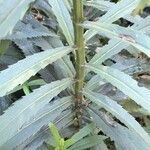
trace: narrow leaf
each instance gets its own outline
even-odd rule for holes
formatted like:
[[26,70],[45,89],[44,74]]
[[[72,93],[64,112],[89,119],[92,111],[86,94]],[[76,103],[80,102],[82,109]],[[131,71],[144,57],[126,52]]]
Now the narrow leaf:
[[150,56],[150,45],[149,40],[150,42],[150,37],[146,35],[139,31],[128,28],[122,27],[118,25],[113,24],[92,22],[86,21],[88,22],[83,23],[83,25],[84,27],[96,30],[99,34],[102,34],[108,37],[108,38],[112,38],[119,39],[133,46],[149,56]]
[[150,112],[150,103],[148,98],[150,97],[150,91],[147,89],[143,87],[139,87],[137,84],[137,82],[128,75],[120,71],[119,70],[104,66],[99,66],[99,67],[92,65],[88,65],[87,68],[92,71],[93,71],[98,74],[101,78],[106,80],[123,92],[130,97],[138,104],[142,106],[144,108],[149,112]]
[[50,123],[49,127],[51,131],[53,137],[56,143],[56,145],[59,145],[60,143],[61,137],[57,128],[53,123]]
[[24,125],[28,123],[30,119],[33,119],[38,111],[45,105],[54,97],[58,95],[61,91],[65,89],[72,84],[70,79],[64,79],[62,80],[53,82],[44,86],[43,86],[27,96],[23,97],[22,99],[18,101],[11,107],[1,116],[0,117],[0,133],[1,137],[0,141],[0,145],[4,144],[8,140],[16,134],[22,129]]
[[95,127],[94,123],[93,123],[86,125],[86,126],[79,130],[79,132],[78,132],[72,136],[70,140],[73,142],[69,144],[68,143],[67,147],[71,146],[72,144],[77,142],[86,136],[94,131]]
[[112,10],[112,8],[115,4],[113,2],[98,0],[93,0],[91,1],[85,1],[84,5],[85,4],[87,6],[95,7],[96,8],[103,11],[109,11],[111,8]]
[[14,1],[9,0],[5,1],[7,0],[1,0],[0,3],[0,31],[1,35],[0,33],[0,39],[4,38],[7,34],[11,32],[15,25],[18,21],[20,18],[21,20],[27,10],[29,6],[30,3],[35,1],[33,0],[12,0]]
[[[98,53],[90,60],[90,64],[100,64],[106,60],[106,59],[110,58],[114,55],[118,53],[123,49],[128,49],[128,47],[130,52],[131,51],[129,47],[129,45],[131,45],[119,39],[110,39],[108,43],[109,44],[102,47],[98,47],[96,51],[98,51]],[[149,33],[149,29],[148,31],[150,24],[150,17],[148,17],[143,20],[141,20],[141,19],[134,24],[131,28],[135,30],[141,31],[148,35]]]
[[123,123],[130,129],[137,133],[142,139],[143,137],[143,140],[149,144],[150,142],[150,138],[146,132],[136,120],[124,109],[116,102],[112,100],[108,97],[98,93],[93,92],[87,89],[85,89],[83,93],[84,93],[84,95],[99,106],[102,107],[108,111],[112,114]]
[[107,59],[112,57],[110,56],[112,56],[118,53],[123,49],[127,47],[129,44],[127,43],[122,42],[122,40],[115,39],[111,39],[108,43],[108,45],[106,45],[101,48],[97,48],[98,53],[90,60],[90,64],[96,64],[94,65],[99,64],[100,64],[106,60]]
[[69,47],[60,47],[62,48],[58,48],[51,50],[51,49],[46,51],[35,54],[31,56],[29,56],[13,65],[8,68],[0,73],[0,96],[3,96],[8,92],[12,90],[17,86],[20,84],[22,84],[32,76],[36,74],[39,71],[44,68],[49,64],[59,59],[68,53],[73,49]]
[[149,150],[149,144],[145,143],[145,141],[138,136],[135,132],[133,132],[127,128],[117,123],[115,127],[110,125],[104,121],[103,116],[104,114],[96,109],[94,108],[96,107],[90,107],[90,109],[88,109],[88,111],[90,114],[93,120],[96,124],[98,128],[102,129],[102,130],[104,133],[105,134],[111,138],[111,140],[115,142],[115,145],[117,149],[122,150],[132,150],[134,149],[139,150],[143,149],[145,150]]
[[102,141],[106,139],[107,138],[101,135],[94,135],[92,136],[91,136],[84,138],[75,144],[73,145],[69,148],[67,149],[70,150],[84,150],[92,147],[96,145],[101,143]]
[[[70,116],[71,111],[72,110],[68,110],[62,113],[64,110],[72,105],[72,97],[68,96],[70,97],[66,97],[59,99],[56,100],[56,101],[48,103],[37,113],[36,118],[32,120],[21,130],[14,136],[9,140],[1,147],[0,148],[4,150],[8,150],[11,146],[12,148],[19,147],[21,146],[19,145],[24,145],[25,141],[28,139],[32,139],[32,140],[37,137],[40,137],[41,134],[46,132],[46,130],[48,130],[48,127],[49,122],[55,122],[53,121],[57,118],[55,117],[60,117],[62,120],[60,121],[63,121],[64,118],[69,118],[68,113]],[[44,128],[39,133],[39,131],[43,126]],[[60,124],[63,125],[62,122]],[[47,131],[49,133],[51,132]],[[69,113],[67,112],[69,111]],[[29,141],[30,143],[30,140]]]
[[[130,14],[134,8],[138,5],[139,0],[123,0],[119,1],[115,6],[115,4],[111,7],[109,9],[107,13],[100,18],[97,22],[98,23],[111,23],[119,19],[120,18],[124,17],[126,18],[125,19],[128,19],[128,16],[127,18],[125,16],[128,14]],[[98,33],[98,31],[93,29],[91,29],[85,33],[85,39],[88,40],[94,36],[94,35]],[[97,0],[93,0],[95,1],[92,1],[92,3],[96,2],[97,4]],[[98,4],[97,7],[95,7],[100,9],[102,7],[98,7]],[[106,2],[108,3],[112,4],[110,2]],[[98,2],[101,3],[101,1]],[[94,7],[96,5],[95,3]],[[130,21],[132,22],[133,21],[129,20]],[[108,4],[106,5],[109,6]],[[104,4],[105,6],[105,3]]]
[[48,0],[48,1],[51,6],[55,16],[56,16],[57,20],[62,31],[66,38],[68,43],[70,44],[68,45],[73,45],[74,41],[74,37],[73,32],[74,34],[73,26],[72,22],[71,17],[64,1],[62,0]]

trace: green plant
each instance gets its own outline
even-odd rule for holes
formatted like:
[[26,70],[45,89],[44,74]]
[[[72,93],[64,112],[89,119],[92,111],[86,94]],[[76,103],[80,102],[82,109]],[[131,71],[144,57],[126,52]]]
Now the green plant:
[[[13,58],[20,60],[5,70],[1,70],[0,77],[0,97],[11,94],[23,89],[25,96],[18,100],[3,113],[0,117],[0,149],[52,149],[85,149],[90,148],[108,150],[107,146],[113,141],[116,149],[125,149],[149,150],[150,144],[150,138],[147,132],[149,129],[149,123],[146,116],[150,114],[150,101],[149,103],[150,92],[147,88],[139,86],[137,81],[129,76],[142,71],[150,71],[147,64],[147,56],[142,62],[134,57],[141,55],[140,51],[150,57],[149,31],[150,17],[144,19],[140,17],[132,16],[132,11],[139,5],[140,0],[122,0],[116,3],[100,0],[85,1],[77,0],[54,0],[42,1],[38,0],[34,6],[34,0],[23,0],[25,1],[14,0],[11,4],[7,1],[1,0],[0,10],[4,13],[0,17],[0,49],[1,57],[6,59],[8,47],[12,48],[12,51],[16,54]],[[118,102],[102,91],[107,84],[110,89],[126,94],[135,102],[129,112],[123,108],[127,104]],[[99,17],[92,21],[87,21],[84,17],[84,6],[101,10]],[[113,65],[107,60],[115,56],[121,57],[120,52],[124,49],[128,50],[122,54],[128,57],[129,66],[121,66],[122,57],[117,64]],[[143,114],[146,124],[143,128],[140,123],[136,121],[134,117],[138,113]],[[133,23],[132,27],[123,27],[118,22],[121,17]],[[99,42],[101,37],[94,35],[98,34],[108,38],[108,44]],[[96,47],[96,54],[89,60],[88,50],[92,53],[95,49],[92,47]],[[24,55],[18,52],[13,44],[17,45],[22,51]],[[50,23],[41,17],[42,12],[45,17],[49,16]],[[25,13],[29,7],[29,4],[32,9]],[[138,64],[133,65],[133,60],[138,62]],[[140,63],[141,70],[136,70]],[[132,58],[127,52],[132,53]],[[60,136],[59,130],[64,135]],[[48,126],[50,122],[50,133]],[[36,12],[36,16],[32,16]],[[23,20],[19,21],[24,16]]]
[[135,9],[133,12],[134,16],[135,15],[143,13],[143,8],[144,10],[145,6],[149,6],[150,4],[150,0],[141,0],[139,4]]

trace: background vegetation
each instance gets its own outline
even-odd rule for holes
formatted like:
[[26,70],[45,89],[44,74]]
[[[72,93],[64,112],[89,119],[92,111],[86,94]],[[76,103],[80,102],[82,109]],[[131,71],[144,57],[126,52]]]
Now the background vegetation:
[[149,60],[150,52],[150,31],[149,0],[111,0],[84,0],[83,2],[74,0],[12,0],[0,0],[0,87],[0,149],[5,150],[32,150],[36,149],[43,150],[50,149],[63,150],[67,149],[76,150],[74,149],[113,150],[149,150],[150,148],[150,91],[150,64]]

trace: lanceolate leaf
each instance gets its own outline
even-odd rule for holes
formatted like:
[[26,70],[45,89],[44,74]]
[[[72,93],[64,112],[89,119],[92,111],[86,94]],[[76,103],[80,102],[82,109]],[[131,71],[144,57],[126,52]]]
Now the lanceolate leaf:
[[[106,45],[101,48],[97,48],[98,54],[97,54],[90,60],[90,64],[100,64],[106,60],[106,59],[110,58],[114,55],[118,53],[123,49],[128,48],[130,44],[123,41],[119,39],[110,39],[110,42],[109,40],[108,45]],[[146,34],[149,34],[149,31],[148,31],[150,24],[150,17],[148,17],[143,20],[141,20],[134,24],[131,28],[139,31],[139,30]]]
[[0,73],[0,96],[4,96],[5,94],[13,89],[20,84],[24,83],[27,80],[32,76],[34,75],[40,70],[44,68],[49,64],[59,59],[71,51],[73,49],[70,47],[60,47],[62,48],[58,48],[51,50],[51,49],[46,51],[35,54],[31,56],[29,56],[13,65],[8,68]]
[[121,125],[116,123],[116,125],[115,127],[110,125],[104,121],[103,116],[103,114],[99,111],[94,108],[96,107],[92,107],[92,110],[91,108],[89,109],[88,110],[90,114],[97,126],[98,127],[108,136],[112,139],[111,140],[115,142],[116,149],[119,150],[134,150],[132,149],[139,150],[143,149],[145,150],[149,150],[149,145],[142,139],[134,132],[133,132],[125,127]]
[[59,133],[58,128],[52,123],[50,123],[49,127],[51,131],[53,137],[56,145],[58,146],[60,143],[61,137]]
[[108,97],[98,93],[93,92],[87,89],[85,89],[84,92],[83,92],[85,96],[95,103],[101,107],[102,107],[108,111],[112,114],[123,123],[130,129],[137,133],[142,139],[143,137],[143,140],[149,144],[150,144],[150,137],[148,135],[138,122],[136,121],[135,120],[131,115],[116,102],[112,100]]
[[[36,139],[35,135],[39,137],[44,131],[45,133],[45,129],[46,128],[47,130],[49,122],[53,122],[56,118],[57,117],[58,117],[62,118],[62,122],[65,116],[66,118],[66,110],[65,113],[61,116],[60,116],[64,110],[70,106],[71,106],[72,102],[72,97],[68,96],[70,97],[66,97],[59,99],[58,98],[55,102],[47,103],[37,114],[38,116],[33,120],[30,122],[21,130],[13,137],[9,140],[1,147],[0,148],[4,150],[8,150],[10,147],[14,148],[18,146],[21,147],[19,146],[28,139],[32,139],[32,141],[35,137]],[[45,128],[43,128],[38,134],[38,132],[43,126],[47,126]],[[67,110],[67,117],[69,120],[68,112]],[[69,110],[69,115],[71,112],[71,110]],[[40,112],[40,116],[39,114]],[[49,132],[48,130],[47,132]]]
[[[131,11],[139,4],[137,3],[141,0],[122,0],[120,1],[115,5],[112,6],[107,13],[100,18],[97,22],[98,23],[111,23],[117,20],[122,17],[126,16],[126,15],[131,13]],[[85,33],[85,39],[88,40],[96,34],[99,32],[93,29],[91,29]],[[97,3],[97,0],[95,0],[91,2],[94,3],[94,2]],[[101,1],[99,0],[99,3],[101,3]],[[106,3],[102,2],[103,3],[105,4]],[[98,9],[98,4],[97,7]],[[108,1],[107,3],[109,3]]]
[[111,9],[112,9],[112,8],[115,4],[115,3],[107,1],[95,0],[91,0],[93,1],[85,1],[85,5],[88,6],[94,7],[98,9],[103,11],[107,11]]
[[1,117],[0,115],[0,133],[1,137],[0,141],[0,145],[2,145],[6,142],[21,130],[31,120],[29,119],[36,119],[36,116],[35,116],[40,109],[45,105],[54,97],[58,95],[61,91],[65,89],[72,84],[70,79],[64,79],[60,81],[56,81],[46,85],[36,90],[32,93],[27,96],[23,97],[23,98],[15,103],[14,106],[10,107]]
[[106,36],[109,38],[121,39],[123,41],[129,44],[130,44],[138,49],[149,56],[150,56],[150,45],[149,40],[150,42],[150,37],[144,34],[143,33],[133,29],[122,27],[118,25],[102,23],[90,22],[86,21],[88,22],[83,23],[83,25],[84,27],[96,30],[97,32]]
[[139,87],[137,84],[137,82],[128,75],[120,71],[119,70],[104,66],[100,66],[98,67],[94,65],[87,65],[87,68],[92,71],[93,71],[99,75],[103,79],[105,79],[113,85],[117,87],[120,90],[133,99],[136,103],[140,105],[149,112],[150,112],[150,103],[149,99],[150,95],[150,91],[147,89],[143,87]]
[[0,39],[4,38],[7,34],[11,32],[18,20],[22,18],[27,10],[29,6],[30,3],[35,1],[33,0],[6,0],[8,1],[4,0],[0,0],[0,11],[1,9],[0,14]]
[[78,132],[72,136],[69,140],[71,141],[70,144],[67,144],[66,147],[68,147],[82,139],[86,136],[93,132],[95,128],[95,124],[93,123],[87,125],[86,126],[79,130],[79,132]]
[[56,17],[60,27],[63,32],[63,33],[65,36],[69,45],[73,45],[74,41],[74,37],[73,32],[74,34],[73,26],[72,22],[71,17],[67,8],[64,1],[62,0],[48,0],[48,1],[51,6],[54,13]]
[[[111,9],[109,9],[109,11],[104,15],[100,18],[98,22],[112,23],[113,22],[126,15],[131,13],[134,8],[139,4],[137,3],[141,0],[122,0],[120,1],[116,4],[113,5]],[[93,0],[95,1],[99,1],[100,4],[102,2],[99,0]],[[112,3],[108,2],[106,3],[110,4]],[[92,3],[94,3],[93,1]]]
[[69,149],[68,147],[68,150],[84,150],[92,147],[96,145],[101,143],[102,141],[106,139],[106,137],[101,135],[94,135],[92,136],[91,136],[84,138],[76,143],[77,144],[72,145]]
[[97,48],[98,53],[91,59],[89,63],[92,64],[100,64],[106,60],[107,59],[112,57],[110,56],[112,56],[118,53],[123,49],[128,46],[128,43],[121,42],[123,41],[121,40],[115,39],[111,39],[108,43],[108,45],[106,45],[101,48]]

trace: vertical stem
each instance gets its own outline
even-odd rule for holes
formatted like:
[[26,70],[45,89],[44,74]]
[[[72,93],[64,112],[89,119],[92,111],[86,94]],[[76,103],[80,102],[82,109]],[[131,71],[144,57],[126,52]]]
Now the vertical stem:
[[85,58],[85,53],[84,36],[84,31],[83,27],[81,27],[80,23],[82,23],[84,19],[83,12],[83,4],[82,0],[73,0],[73,10],[74,10],[73,14],[74,24],[74,28],[75,44],[77,48],[76,53],[76,77],[75,90],[75,94],[76,112],[76,117],[78,121],[78,125],[82,124],[81,123],[81,114],[82,116],[81,109],[82,109],[81,107],[83,98],[82,91],[84,80],[84,76],[85,68],[84,70]]

